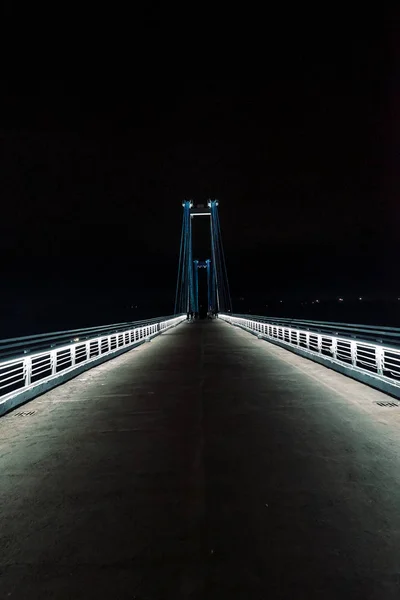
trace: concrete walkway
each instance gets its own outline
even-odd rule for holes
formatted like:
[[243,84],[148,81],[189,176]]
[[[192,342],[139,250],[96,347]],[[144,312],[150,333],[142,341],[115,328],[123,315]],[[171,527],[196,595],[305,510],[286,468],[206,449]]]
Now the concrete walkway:
[[387,396],[219,321],[184,324],[121,357],[88,372],[0,419],[0,599],[22,600],[111,599],[164,600],[184,598],[218,599],[399,600],[400,588],[400,408],[382,408],[373,403]]

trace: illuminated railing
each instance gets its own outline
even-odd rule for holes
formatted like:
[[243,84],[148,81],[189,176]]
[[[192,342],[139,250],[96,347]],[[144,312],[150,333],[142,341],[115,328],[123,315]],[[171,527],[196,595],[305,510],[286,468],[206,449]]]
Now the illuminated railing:
[[75,330],[4,340],[0,340],[0,415],[18,405],[94,366],[150,339],[185,320],[185,315],[166,317],[133,323],[118,324],[93,328]]
[[295,352],[400,398],[400,329],[385,327],[374,327],[370,326],[283,319],[269,319],[264,317],[226,314],[219,314],[221,319],[250,331],[259,337],[288,348]]

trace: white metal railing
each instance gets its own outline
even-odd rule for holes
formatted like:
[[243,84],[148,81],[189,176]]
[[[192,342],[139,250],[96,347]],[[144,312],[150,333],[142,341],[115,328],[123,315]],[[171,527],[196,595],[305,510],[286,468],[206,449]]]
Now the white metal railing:
[[[121,351],[153,337],[174,326],[186,319],[186,315],[180,315],[158,320],[154,319],[144,324],[140,323],[128,329],[111,333],[107,332],[88,339],[74,338],[73,342],[64,343],[56,347],[51,347],[44,350],[34,351],[30,354],[17,356],[0,361],[0,415],[4,412],[10,400],[28,391],[32,391],[29,397],[34,397],[35,388],[43,388],[43,384],[49,383],[56,379],[69,378],[73,372],[97,363],[102,359],[112,358],[115,354]],[[6,340],[2,342],[4,348],[17,347],[20,354],[28,351],[21,344],[12,340],[12,344],[7,345]],[[48,334],[49,340],[53,341],[58,334]],[[63,339],[68,332],[63,332]],[[12,404],[17,405],[17,401]]]
[[[356,326],[352,326],[352,333],[351,337],[340,336],[328,331],[319,332],[294,325],[280,324],[273,320],[269,321],[265,318],[261,319],[227,314],[219,314],[220,318],[231,324],[239,326],[256,334],[260,337],[301,352],[311,358],[319,358],[333,368],[337,365],[344,367],[346,374],[355,376],[355,373],[363,373],[367,379],[361,379],[375,386],[390,392],[400,397],[400,348],[379,343],[369,340],[362,339],[364,334],[360,333],[360,338],[356,338]],[[378,379],[389,385],[385,386],[376,385]],[[339,328],[333,322],[330,327],[333,331]],[[310,328],[316,323],[310,322]]]

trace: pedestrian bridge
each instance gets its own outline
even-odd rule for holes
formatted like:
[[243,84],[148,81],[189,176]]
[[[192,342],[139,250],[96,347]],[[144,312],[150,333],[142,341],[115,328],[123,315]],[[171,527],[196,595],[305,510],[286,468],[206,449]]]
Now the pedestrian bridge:
[[[399,600],[400,589],[400,329],[233,314],[231,304],[216,199],[205,207],[184,201],[181,246],[174,315],[139,322],[115,324],[0,341],[0,598],[19,600],[102,600],[175,600],[182,598],[211,600],[322,599]],[[210,218],[211,257],[193,257],[192,222],[194,218]],[[208,316],[220,314],[216,320],[187,319],[200,314],[202,296]]]
[[277,320],[227,314],[213,320],[186,321],[186,315],[1,342],[0,399],[3,415],[0,421],[0,597],[33,600],[47,598],[73,599],[280,598],[344,598],[397,599],[399,592],[400,410],[398,406],[398,330]]

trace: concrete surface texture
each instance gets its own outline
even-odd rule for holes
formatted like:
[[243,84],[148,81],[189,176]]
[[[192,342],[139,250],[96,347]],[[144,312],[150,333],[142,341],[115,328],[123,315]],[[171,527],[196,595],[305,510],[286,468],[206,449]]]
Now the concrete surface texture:
[[182,325],[119,358],[97,367],[0,418],[0,598],[39,600],[48,599],[118,599],[161,600],[185,598],[224,599],[398,599],[400,595],[400,407],[381,407],[374,402],[390,399],[383,394],[224,323],[215,321]]

